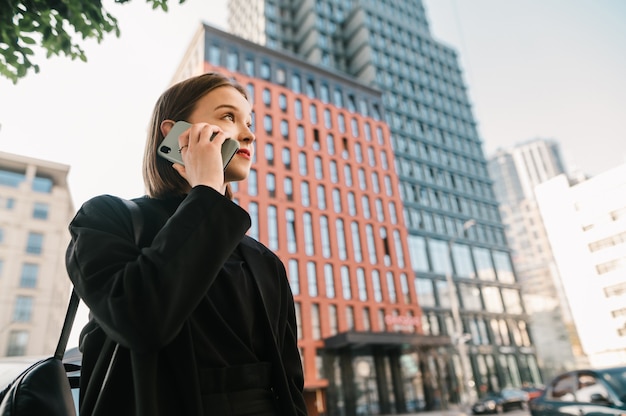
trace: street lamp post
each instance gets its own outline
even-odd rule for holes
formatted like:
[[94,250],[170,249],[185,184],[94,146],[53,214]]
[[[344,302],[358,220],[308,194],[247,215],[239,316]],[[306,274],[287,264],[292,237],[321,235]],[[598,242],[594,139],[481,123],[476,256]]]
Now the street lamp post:
[[[469,358],[467,344],[469,339],[463,331],[463,326],[460,314],[460,310],[457,292],[452,276],[453,268],[452,251],[453,245],[459,236],[452,237],[448,242],[448,257],[450,260],[450,266],[446,274],[446,281],[449,288],[450,304],[454,326],[453,342],[461,362],[462,387],[460,390],[461,406],[464,411],[468,411],[475,396],[474,383],[472,375],[472,370]],[[470,219],[463,224],[463,237],[469,229],[476,224],[475,219]]]

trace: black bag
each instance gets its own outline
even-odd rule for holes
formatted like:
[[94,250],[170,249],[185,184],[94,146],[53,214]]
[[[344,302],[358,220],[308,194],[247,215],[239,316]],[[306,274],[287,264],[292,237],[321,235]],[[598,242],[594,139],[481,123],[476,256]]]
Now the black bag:
[[79,302],[78,294],[72,291],[62,331],[54,356],[42,360],[34,364],[23,372],[0,393],[0,416],[75,416],[76,412],[69,379],[68,372],[79,370],[79,366],[63,363],[63,358]]

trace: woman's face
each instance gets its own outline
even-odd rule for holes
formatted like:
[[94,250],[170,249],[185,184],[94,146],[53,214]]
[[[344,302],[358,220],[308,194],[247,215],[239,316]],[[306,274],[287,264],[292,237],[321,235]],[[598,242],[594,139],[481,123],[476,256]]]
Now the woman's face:
[[222,86],[208,93],[198,101],[194,110],[187,121],[191,123],[208,123],[220,127],[228,138],[239,141],[240,150],[234,155],[225,172],[225,182],[240,181],[246,179],[249,173],[254,153],[254,146],[255,136],[250,129],[252,120],[250,102],[236,89],[229,86]]

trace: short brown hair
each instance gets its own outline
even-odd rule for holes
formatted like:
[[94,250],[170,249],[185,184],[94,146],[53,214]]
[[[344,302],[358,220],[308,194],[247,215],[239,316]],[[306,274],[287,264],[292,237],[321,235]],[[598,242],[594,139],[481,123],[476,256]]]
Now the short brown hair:
[[[219,87],[228,86],[235,88],[247,99],[246,89],[236,81],[216,72],[210,72],[184,80],[172,86],[161,95],[155,104],[145,147],[143,162],[143,177],[147,195],[156,198],[178,195],[183,195],[189,192],[190,187],[186,180],[177,173],[172,167],[172,163],[158,156],[157,149],[164,137],[161,131],[161,123],[165,120],[181,121],[187,119],[195,109],[197,102],[208,93]],[[229,188],[226,194],[230,194]]]

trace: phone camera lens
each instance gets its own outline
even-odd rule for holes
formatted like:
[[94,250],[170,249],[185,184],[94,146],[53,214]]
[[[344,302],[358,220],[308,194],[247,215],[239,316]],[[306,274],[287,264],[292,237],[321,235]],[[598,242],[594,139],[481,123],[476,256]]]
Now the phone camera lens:
[[160,150],[162,153],[169,154],[171,152],[171,148],[167,146],[161,146]]

